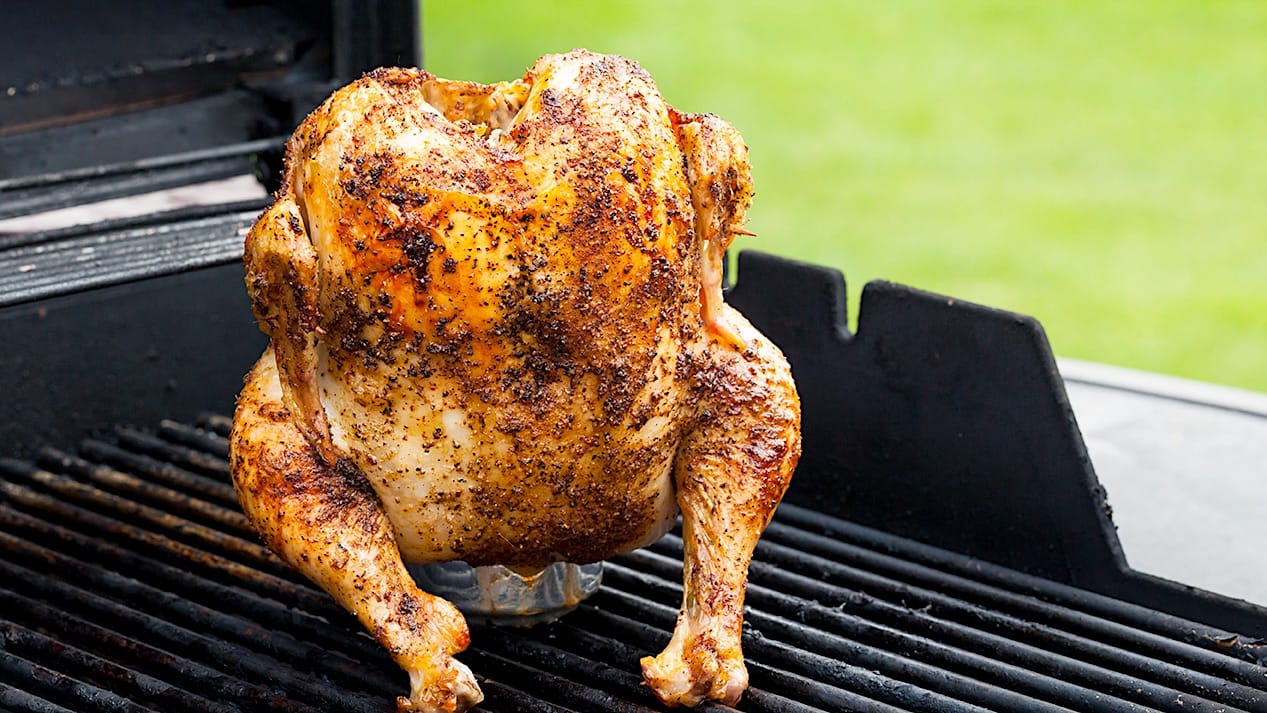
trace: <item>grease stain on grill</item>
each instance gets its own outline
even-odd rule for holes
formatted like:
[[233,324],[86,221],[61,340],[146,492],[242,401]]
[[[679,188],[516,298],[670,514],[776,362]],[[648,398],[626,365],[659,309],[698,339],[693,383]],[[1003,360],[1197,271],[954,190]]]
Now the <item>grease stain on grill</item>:
[[[260,548],[235,505],[226,462],[229,418],[209,414],[195,426],[164,420],[154,432],[120,427],[116,443],[87,440],[76,455],[46,449],[34,463],[0,459],[0,709],[26,711],[387,711],[408,682],[387,656],[326,596]],[[1229,634],[1193,636],[1207,628],[1179,620],[1165,633],[1133,626],[1138,608],[905,541],[804,509],[784,505],[759,547],[752,566],[744,640],[752,684],[739,710],[802,713],[814,711],[1267,711],[1267,669],[1245,654],[1262,643]],[[649,548],[616,557],[608,564],[602,591],[559,622],[529,630],[477,628],[464,659],[479,675],[487,711],[661,711],[638,674],[638,660],[667,644],[680,600],[682,540],[671,534]],[[727,710],[713,703],[700,710]]]

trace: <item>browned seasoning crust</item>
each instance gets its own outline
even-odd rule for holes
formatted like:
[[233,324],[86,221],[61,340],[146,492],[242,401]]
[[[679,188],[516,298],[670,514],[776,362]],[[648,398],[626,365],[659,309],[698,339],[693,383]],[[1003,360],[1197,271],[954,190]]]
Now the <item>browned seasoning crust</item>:
[[[679,115],[663,101],[647,73],[630,60],[578,51],[542,58],[521,80],[492,85],[445,81],[420,70],[379,69],[336,93],[301,125],[288,145],[284,187],[246,239],[247,284],[260,325],[273,339],[241,398],[232,441],[234,471],[244,505],[269,544],[354,611],[389,648],[408,650],[411,628],[395,620],[430,616],[438,600],[419,599],[395,571],[400,560],[498,563],[532,569],[554,561],[593,562],[654,540],[683,512],[687,536],[687,600],[674,645],[644,670],[657,693],[668,703],[692,705],[706,698],[735,700],[746,684],[738,641],[745,573],[753,545],[781,496],[799,454],[799,406],[786,363],[776,348],[721,301],[721,255],[742,226],[752,193],[745,146],[733,128],[711,115]],[[381,575],[382,595],[419,603],[408,616],[398,606],[366,610],[357,589],[341,590],[348,573],[307,551],[338,539],[346,526],[364,533],[360,586]],[[452,670],[460,636],[450,627],[424,635],[437,662],[421,668],[396,660],[417,677],[411,699],[461,700],[434,672]]]

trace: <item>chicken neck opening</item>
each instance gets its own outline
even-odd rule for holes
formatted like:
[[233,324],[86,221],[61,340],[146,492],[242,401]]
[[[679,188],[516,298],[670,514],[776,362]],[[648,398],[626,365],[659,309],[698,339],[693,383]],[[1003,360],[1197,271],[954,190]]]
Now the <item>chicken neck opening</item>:
[[439,111],[451,122],[467,121],[482,135],[489,135],[496,131],[504,132],[509,128],[525,104],[533,85],[521,79],[488,85],[440,79],[434,79],[425,84],[423,91],[424,100]]

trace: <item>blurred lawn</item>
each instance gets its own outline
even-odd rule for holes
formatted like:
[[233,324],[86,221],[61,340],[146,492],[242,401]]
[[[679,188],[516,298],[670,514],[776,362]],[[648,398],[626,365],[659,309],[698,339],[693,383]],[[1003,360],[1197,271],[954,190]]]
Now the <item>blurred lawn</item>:
[[1267,2],[1173,0],[1087,1],[950,0],[725,2],[648,0],[602,3],[544,0],[522,3],[424,1],[425,64],[438,75],[486,82],[517,77],[540,54],[581,47],[633,57],[652,73],[665,97],[681,110],[715,112],[739,127],[750,147],[757,192],[748,227],[760,235],[738,244],[837,267],[849,277],[852,302],[864,282],[879,277],[1035,316],[1044,324],[1056,353],[1267,391]]

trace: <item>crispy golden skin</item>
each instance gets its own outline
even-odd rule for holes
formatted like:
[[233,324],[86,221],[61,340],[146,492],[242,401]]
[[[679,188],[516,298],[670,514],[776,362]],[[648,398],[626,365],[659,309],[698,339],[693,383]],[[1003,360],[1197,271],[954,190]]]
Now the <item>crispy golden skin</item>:
[[785,489],[799,454],[799,404],[788,366],[779,351],[721,299],[721,256],[741,226],[752,195],[746,150],[736,130],[712,115],[680,115],[663,101],[649,76],[631,60],[579,51],[541,58],[519,81],[488,85],[440,80],[420,70],[381,69],[336,92],[300,126],[288,146],[284,187],[246,239],[247,284],[261,328],[273,339],[239,399],[231,443],[234,478],[245,510],[270,546],[354,612],[411,676],[412,690],[401,709],[462,710],[480,699],[470,672],[452,658],[469,640],[464,621],[448,603],[418,591],[401,564],[457,560],[532,569],[557,561],[591,562],[652,542],[683,514],[687,564],[683,612],[669,648],[643,663],[644,677],[665,703],[691,705],[707,699],[735,702],[747,684],[739,640],[746,572],[753,548]]

